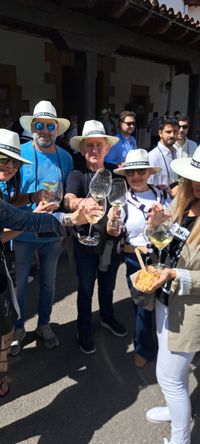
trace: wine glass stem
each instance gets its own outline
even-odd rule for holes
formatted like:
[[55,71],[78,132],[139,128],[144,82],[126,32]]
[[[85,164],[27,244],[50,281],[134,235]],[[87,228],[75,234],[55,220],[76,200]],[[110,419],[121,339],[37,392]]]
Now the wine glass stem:
[[158,267],[161,267],[161,260],[162,250],[160,249],[158,249]]
[[90,224],[89,230],[88,237],[91,237],[92,228],[92,224]]

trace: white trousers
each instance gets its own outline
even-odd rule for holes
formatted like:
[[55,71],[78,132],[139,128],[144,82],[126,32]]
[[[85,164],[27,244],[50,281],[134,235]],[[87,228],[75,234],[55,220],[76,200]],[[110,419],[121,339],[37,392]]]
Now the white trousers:
[[156,370],[157,379],[163,393],[171,415],[171,444],[190,444],[190,431],[191,409],[191,405],[189,395],[188,383],[189,375],[189,366],[195,354],[196,353],[178,353],[170,352],[168,348],[168,308],[157,300],[156,305],[156,318],[158,342],[159,347]]

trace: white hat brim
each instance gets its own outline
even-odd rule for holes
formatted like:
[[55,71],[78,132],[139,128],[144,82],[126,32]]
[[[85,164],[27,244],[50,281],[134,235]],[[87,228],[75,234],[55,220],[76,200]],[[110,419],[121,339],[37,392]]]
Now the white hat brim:
[[[45,116],[37,116],[38,119],[42,119],[40,120],[46,119],[53,120],[57,122],[58,122],[58,136],[61,135],[68,129],[70,125],[70,121],[66,119],[62,118],[53,117]],[[26,116],[21,116],[19,120],[20,120],[20,123],[23,128],[24,129],[28,131],[32,132],[31,127],[32,122],[35,117],[34,116],[24,115]]]
[[0,149],[0,153],[5,154],[5,156],[7,156],[11,158],[13,158],[20,161],[21,162],[27,164],[32,164],[32,162],[27,160],[24,158],[23,158],[19,155],[15,153],[12,153],[11,151],[1,148]]
[[191,164],[192,158],[178,158],[180,159],[175,159],[171,162],[170,167],[171,165],[172,170],[180,176],[187,179],[195,181],[200,182],[200,169],[192,165]]
[[112,171],[116,174],[117,174],[125,176],[126,172],[130,170],[141,169],[146,169],[150,170],[150,173],[151,175],[159,172],[163,169],[159,167],[146,166],[142,165],[139,165],[134,168],[133,166],[124,167],[115,169]]
[[74,137],[70,139],[70,146],[77,151],[80,151],[80,145],[81,141],[86,139],[93,138],[105,138],[107,139],[110,146],[114,146],[115,144],[119,142],[119,138],[115,136],[106,135],[102,135],[98,133],[97,134],[93,134],[88,136],[74,136]]

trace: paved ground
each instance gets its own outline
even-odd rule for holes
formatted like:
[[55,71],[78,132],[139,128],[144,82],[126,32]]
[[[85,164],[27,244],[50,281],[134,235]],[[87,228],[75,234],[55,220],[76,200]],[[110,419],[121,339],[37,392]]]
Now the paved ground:
[[[163,435],[169,437],[169,425],[150,424],[145,419],[145,411],[155,405],[163,404],[163,398],[155,378],[155,361],[149,364],[141,371],[134,366],[133,359],[132,333],[133,329],[133,310],[124,278],[124,266],[120,267],[115,294],[115,305],[116,317],[122,320],[129,330],[128,337],[118,339],[98,326],[98,309],[96,293],[94,299],[94,318],[95,340],[97,351],[94,356],[85,356],[78,348],[75,336],[76,328],[76,277],[67,256],[63,255],[60,261],[57,283],[56,301],[53,308],[52,323],[61,341],[61,346],[49,352],[36,342],[34,331],[36,320],[35,314],[37,287],[37,274],[29,287],[28,296],[27,331],[26,344],[20,356],[10,359],[11,392],[5,401],[0,400],[0,444],[15,444],[20,443],[37,444],[161,444]],[[198,355],[190,375],[190,385],[194,418],[192,426],[192,444],[200,444],[200,396],[197,384],[200,377],[200,359]]]

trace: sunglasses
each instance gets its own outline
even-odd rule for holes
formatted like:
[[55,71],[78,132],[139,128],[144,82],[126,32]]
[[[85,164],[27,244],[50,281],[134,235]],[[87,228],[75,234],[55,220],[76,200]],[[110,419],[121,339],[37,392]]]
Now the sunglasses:
[[48,128],[46,129],[50,132],[53,132],[57,127],[57,125],[53,123],[50,123],[46,124],[42,122],[33,122],[33,124],[34,128],[38,131],[41,131],[45,129],[43,128]]
[[134,170],[130,170],[128,171],[127,169],[126,174],[127,176],[131,176],[135,174],[137,171],[137,174],[141,176],[146,174],[147,169],[132,169]]
[[127,122],[123,121],[120,122],[127,124],[125,125],[130,126],[135,126],[136,124],[136,122],[134,121]]
[[184,130],[188,129],[188,125],[186,124],[184,125],[179,125],[180,130],[182,128]]
[[0,163],[5,164],[5,165],[9,163],[10,162],[12,162],[14,168],[16,169],[20,167],[22,163],[19,160],[11,158],[12,157],[3,157],[1,158],[0,156]]

